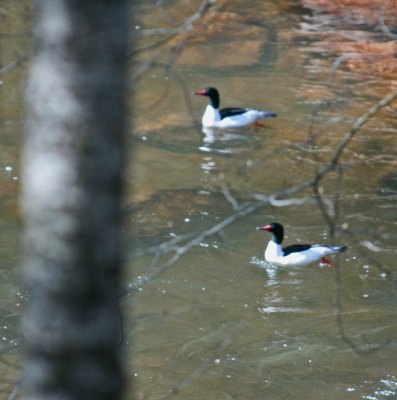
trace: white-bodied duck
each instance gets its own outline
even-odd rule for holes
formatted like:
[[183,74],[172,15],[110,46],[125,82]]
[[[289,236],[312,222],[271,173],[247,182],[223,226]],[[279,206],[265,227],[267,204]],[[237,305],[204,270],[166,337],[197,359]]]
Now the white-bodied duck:
[[248,108],[244,108],[234,107],[219,109],[220,101],[219,91],[213,87],[209,87],[201,91],[196,92],[193,94],[209,97],[209,102],[202,118],[202,124],[204,128],[218,128],[222,129],[237,128],[254,123],[258,126],[267,126],[260,123],[256,120],[271,117],[276,117],[278,113],[264,110],[259,110]]
[[317,244],[295,244],[282,248],[282,244],[284,236],[284,227],[279,223],[274,222],[272,223],[258,228],[256,229],[267,231],[272,233],[272,237],[266,247],[264,256],[266,261],[272,264],[284,266],[303,266],[314,262],[321,261],[322,263],[330,265],[331,261],[324,256],[347,251],[347,246],[328,246]]

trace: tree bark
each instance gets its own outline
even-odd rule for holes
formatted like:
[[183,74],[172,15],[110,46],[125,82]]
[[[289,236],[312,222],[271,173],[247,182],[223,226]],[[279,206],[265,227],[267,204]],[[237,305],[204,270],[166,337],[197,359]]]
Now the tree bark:
[[35,54],[30,67],[27,89],[27,119],[22,164],[23,173],[21,204],[24,220],[22,270],[29,297],[23,321],[26,350],[24,380],[24,399],[94,399],[121,399],[122,383],[119,294],[121,263],[121,218],[122,172],[124,160],[123,147],[123,133],[125,129],[125,103],[128,9],[127,0],[80,1],[76,0],[40,0],[35,3],[36,19],[34,29]]

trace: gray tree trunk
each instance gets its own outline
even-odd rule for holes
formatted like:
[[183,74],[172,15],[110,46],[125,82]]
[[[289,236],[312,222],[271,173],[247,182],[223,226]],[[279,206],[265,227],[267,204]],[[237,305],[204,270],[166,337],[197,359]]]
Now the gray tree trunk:
[[121,253],[121,204],[125,107],[124,103],[128,13],[127,0],[40,0],[35,3],[34,45],[35,53],[30,68],[27,90],[27,123],[22,161],[23,175],[21,201],[24,219],[22,270],[29,296],[23,323],[23,328],[27,349],[24,377],[24,399],[34,400],[57,399],[117,399],[121,397],[122,383],[119,296]]

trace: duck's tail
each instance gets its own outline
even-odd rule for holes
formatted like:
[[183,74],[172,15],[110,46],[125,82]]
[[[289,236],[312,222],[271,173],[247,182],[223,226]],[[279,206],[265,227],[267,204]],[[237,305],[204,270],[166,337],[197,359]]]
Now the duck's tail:
[[261,110],[259,111],[260,115],[260,118],[266,118],[273,117],[277,117],[277,113],[275,112],[263,110]]
[[344,252],[349,248],[346,246],[334,246],[332,247],[329,248],[335,253],[339,253]]

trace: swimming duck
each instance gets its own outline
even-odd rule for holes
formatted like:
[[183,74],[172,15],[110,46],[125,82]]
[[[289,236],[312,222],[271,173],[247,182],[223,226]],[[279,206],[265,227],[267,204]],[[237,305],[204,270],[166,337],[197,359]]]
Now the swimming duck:
[[209,87],[201,91],[196,92],[193,94],[209,97],[209,102],[202,118],[202,125],[206,128],[237,128],[254,123],[258,126],[267,126],[260,123],[256,120],[271,117],[276,117],[278,113],[264,110],[259,110],[248,108],[244,108],[234,107],[219,109],[220,101],[220,96],[218,90],[213,87]]
[[267,231],[272,233],[272,237],[265,250],[264,256],[266,261],[272,264],[284,266],[303,266],[318,261],[330,265],[331,261],[324,256],[347,251],[347,246],[328,246],[317,244],[295,244],[282,248],[282,244],[284,236],[284,228],[280,223],[275,222],[258,228],[257,229]]

